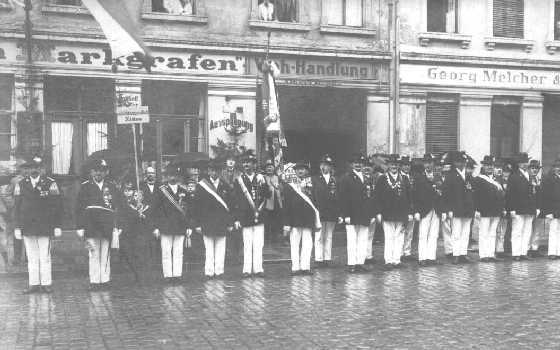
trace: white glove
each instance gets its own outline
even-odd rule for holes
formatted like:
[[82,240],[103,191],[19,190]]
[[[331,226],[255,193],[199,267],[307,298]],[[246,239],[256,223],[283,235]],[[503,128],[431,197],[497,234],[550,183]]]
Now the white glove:
[[350,224],[351,223],[351,219],[350,217],[346,217],[344,220],[345,225],[346,224]]
[[536,209],[536,216],[538,217],[540,215],[541,211],[540,209]]
[[24,237],[22,237],[22,233],[21,229],[14,229],[14,235],[15,239],[20,240]]
[[482,214],[478,211],[474,211],[476,212],[474,214],[475,218],[479,219],[481,215]]
[[381,214],[377,214],[376,219],[378,223],[381,223],[382,221],[382,216]]
[[202,227],[196,227],[195,230],[196,233],[201,234],[202,232]]
[[160,237],[160,233],[159,229],[155,228],[157,229],[154,229],[153,234],[156,238],[159,238]]
[[452,211],[449,211],[447,215],[449,218],[449,219],[453,219],[454,214],[453,213]]
[[371,218],[370,223],[370,224],[374,224],[376,221],[376,219],[375,218]]
[[192,234],[192,229],[188,228],[186,230],[186,237],[190,237]]
[[508,212],[504,210],[502,213],[502,216],[505,217],[506,217],[507,213]]
[[77,237],[84,238],[85,230],[83,229],[78,229],[76,232],[76,234],[79,236]]
[[120,235],[122,232],[122,230],[117,228],[114,228],[113,231],[113,235],[120,236]]
[[516,216],[516,211],[510,211],[510,215],[512,218]]
[[414,220],[416,221],[420,221],[421,219],[420,213],[415,213],[414,216]]
[[547,214],[546,217],[546,219],[554,219],[554,215],[552,214]]
[[345,220],[341,217],[338,217],[337,222],[338,224],[342,224],[344,221]]
[[291,227],[289,226],[284,226],[283,229],[284,233],[286,233],[286,234],[290,232],[291,231]]
[[241,228],[241,223],[239,221],[235,221],[234,226],[235,229],[238,230]]
[[54,231],[54,236],[56,237],[60,237],[62,234],[61,228],[55,228]]
[[413,215],[409,214],[408,217],[408,222],[414,221],[413,220]]

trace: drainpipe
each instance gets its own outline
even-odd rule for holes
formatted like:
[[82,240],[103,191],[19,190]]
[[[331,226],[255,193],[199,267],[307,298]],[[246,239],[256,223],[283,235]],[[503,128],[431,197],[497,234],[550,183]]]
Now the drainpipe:
[[399,14],[399,0],[394,0],[389,3],[389,44],[391,52],[390,83],[390,100],[389,139],[389,149],[391,153],[399,153],[399,131],[398,124],[400,108],[400,54],[399,29],[400,23]]

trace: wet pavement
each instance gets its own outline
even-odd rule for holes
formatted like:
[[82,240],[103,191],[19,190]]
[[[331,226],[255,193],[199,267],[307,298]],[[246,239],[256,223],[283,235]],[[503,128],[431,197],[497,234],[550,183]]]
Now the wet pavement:
[[412,262],[404,269],[384,271],[378,263],[367,273],[349,275],[341,264],[343,257],[339,257],[335,268],[317,269],[314,276],[290,276],[288,263],[265,265],[266,279],[241,279],[240,266],[229,266],[225,279],[204,281],[200,266],[192,266],[180,285],[163,285],[155,271],[142,286],[135,284],[130,274],[123,272],[115,274],[112,288],[107,291],[88,292],[86,276],[77,272],[60,272],[55,275],[55,292],[51,295],[21,295],[21,290],[26,287],[25,275],[0,275],[0,349],[310,349],[357,348],[401,349],[560,349],[560,262],[541,259],[520,262],[480,263],[458,266],[449,264],[420,268]]

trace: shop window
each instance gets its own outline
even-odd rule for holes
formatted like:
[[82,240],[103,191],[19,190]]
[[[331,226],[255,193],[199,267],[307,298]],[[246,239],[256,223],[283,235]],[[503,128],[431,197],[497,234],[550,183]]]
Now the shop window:
[[524,0],[493,0],[493,37],[518,38],[524,38]]
[[454,95],[430,95],[427,102],[426,123],[426,137],[425,141],[426,145],[426,152],[435,153],[440,153],[457,150],[458,146],[458,115],[459,105],[458,98]]
[[554,7],[554,40],[560,40],[560,0],[555,0]]
[[12,132],[12,93],[14,84],[12,76],[4,76],[0,75],[0,160],[9,160],[12,149],[12,137],[14,136]]
[[510,157],[519,152],[520,134],[520,127],[521,105],[517,100],[496,98],[493,102],[491,112],[491,153],[497,157]]
[[52,162],[52,173],[58,175],[79,175],[88,156],[94,152],[108,148],[111,140],[111,131],[114,126],[112,122],[114,118],[114,80],[104,79],[70,78],[64,77],[49,77],[45,84],[46,109],[49,123],[48,141],[51,148]]
[[457,4],[458,0],[428,0],[427,5],[427,28],[428,32],[435,32],[458,33],[458,17]]
[[359,27],[363,26],[363,0],[324,0],[323,5],[325,6],[324,11],[326,12],[327,24],[332,25],[354,26]]

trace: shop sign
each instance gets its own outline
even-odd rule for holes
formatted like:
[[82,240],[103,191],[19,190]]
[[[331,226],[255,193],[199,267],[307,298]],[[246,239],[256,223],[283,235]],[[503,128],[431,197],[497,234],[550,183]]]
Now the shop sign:
[[117,124],[125,124],[148,123],[150,122],[149,110],[148,106],[141,106],[141,98],[139,94],[117,92],[117,105],[116,109],[117,119]]
[[254,129],[254,124],[244,119],[244,110],[242,106],[239,106],[233,109],[228,102],[226,104],[223,108],[224,117],[220,119],[214,120],[210,120],[209,129],[212,130],[219,128],[223,128],[229,135],[234,136],[239,136],[248,132],[252,133]]
[[[294,84],[294,79],[315,79],[314,85],[319,86],[326,86],[329,84],[321,81],[325,79],[329,80],[387,80],[383,63],[363,60],[331,59],[313,59],[305,58],[282,58],[274,60],[280,69],[280,77],[290,84]],[[251,71],[257,71],[257,60],[251,60],[252,64]]]
[[440,66],[412,65],[401,65],[401,82],[407,84],[423,84],[447,86],[481,87],[490,88],[521,89],[548,90],[560,90],[560,72],[556,71],[504,69],[498,68],[466,67]]

